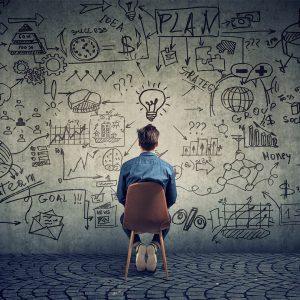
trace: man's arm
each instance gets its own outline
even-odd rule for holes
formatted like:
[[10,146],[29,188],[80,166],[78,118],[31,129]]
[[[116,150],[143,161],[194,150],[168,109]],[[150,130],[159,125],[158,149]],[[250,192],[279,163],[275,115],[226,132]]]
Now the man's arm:
[[125,206],[126,194],[126,183],[125,172],[125,168],[123,164],[120,171],[120,172],[117,189],[117,197],[119,202]]
[[177,196],[176,184],[175,179],[175,173],[172,167],[172,172],[169,179],[168,183],[166,187],[166,195],[167,205],[168,209],[170,207],[175,203]]

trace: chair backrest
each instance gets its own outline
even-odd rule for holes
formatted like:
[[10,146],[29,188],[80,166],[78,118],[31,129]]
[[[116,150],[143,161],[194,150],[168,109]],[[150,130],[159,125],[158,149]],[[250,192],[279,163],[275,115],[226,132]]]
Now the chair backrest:
[[155,182],[139,182],[129,185],[127,192],[125,205],[124,218],[124,227],[130,230],[133,230],[138,233],[157,233],[161,230],[168,228],[170,225],[171,220],[168,212],[164,190],[162,186]]

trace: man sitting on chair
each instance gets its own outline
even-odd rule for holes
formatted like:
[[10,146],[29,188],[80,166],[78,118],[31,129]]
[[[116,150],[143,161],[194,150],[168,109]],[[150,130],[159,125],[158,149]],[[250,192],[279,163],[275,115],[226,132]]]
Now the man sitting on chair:
[[[117,195],[119,202],[125,206],[126,194],[129,185],[138,182],[142,182],[149,181],[156,182],[162,185],[164,189],[168,208],[172,206],[176,201],[177,195],[175,180],[175,173],[173,167],[168,163],[158,157],[154,151],[158,144],[159,132],[154,125],[148,124],[148,125],[138,130],[137,129],[139,143],[142,153],[138,156],[125,162],[122,166],[120,172],[117,190]],[[152,272],[156,270],[157,260],[156,252],[160,245],[159,235],[154,233],[152,241],[147,247],[142,243],[138,234],[135,234],[133,244],[136,250],[136,266],[138,271],[143,271],[146,269]],[[169,228],[161,231],[164,239],[170,229]],[[131,231],[123,227],[123,229],[130,239]],[[123,226],[124,213],[120,216],[120,222]],[[146,253],[147,255],[147,263],[145,257]]]

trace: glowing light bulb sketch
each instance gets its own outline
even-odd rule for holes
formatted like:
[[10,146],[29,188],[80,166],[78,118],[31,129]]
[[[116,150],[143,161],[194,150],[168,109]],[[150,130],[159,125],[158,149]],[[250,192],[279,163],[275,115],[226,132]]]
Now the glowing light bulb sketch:
[[126,17],[131,21],[133,21],[136,15],[136,11],[135,11],[138,4],[138,0],[129,1],[125,0],[119,0],[118,3],[118,4],[125,12]]
[[[150,88],[150,83],[148,82],[149,89],[145,89],[143,85],[143,90],[141,93],[137,91],[137,93],[139,96],[139,102],[136,104],[140,104],[144,107],[140,109],[146,108],[146,118],[150,121],[152,122],[157,116],[159,110],[161,109],[165,112],[167,111],[162,107],[165,106],[170,106],[170,104],[166,103],[167,99],[171,97],[166,96],[164,92],[167,88],[160,89],[160,82],[155,88],[155,82]],[[162,115],[161,112],[160,115]]]

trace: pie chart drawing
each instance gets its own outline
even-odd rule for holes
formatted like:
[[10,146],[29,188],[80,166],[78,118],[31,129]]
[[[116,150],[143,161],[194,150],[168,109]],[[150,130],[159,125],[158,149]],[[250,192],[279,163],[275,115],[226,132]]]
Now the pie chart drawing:
[[296,58],[298,63],[300,62],[300,26],[298,22],[287,27],[282,33],[282,39],[281,37],[283,53],[288,56]]

